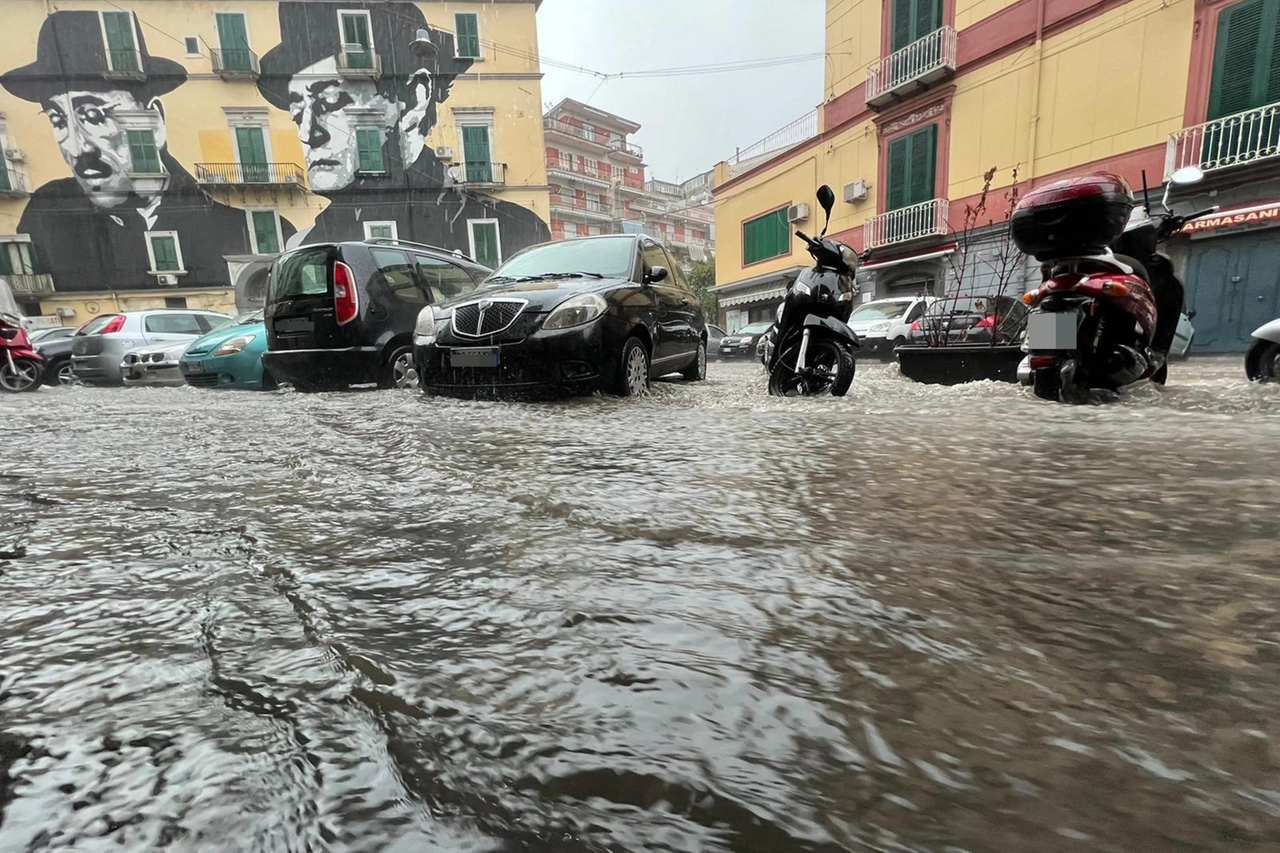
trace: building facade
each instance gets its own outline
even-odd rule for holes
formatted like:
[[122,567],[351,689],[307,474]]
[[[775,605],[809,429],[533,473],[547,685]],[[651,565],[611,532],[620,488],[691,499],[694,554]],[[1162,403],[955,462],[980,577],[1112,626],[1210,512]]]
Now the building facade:
[[550,227],[554,240],[613,233],[645,233],[663,242],[685,264],[708,258],[714,251],[714,219],[711,194],[712,176],[711,171],[679,184],[646,178],[643,150],[628,138],[641,129],[638,123],[567,98],[544,115],[548,180],[550,184]]
[[[999,240],[1016,171],[1019,192],[1071,175],[1104,170],[1123,175],[1139,195],[1145,178],[1157,207],[1164,182],[1179,165],[1199,165],[1207,180],[1171,195],[1180,211],[1208,201],[1231,209],[1231,215],[1172,239],[1166,247],[1186,276],[1189,308],[1195,309],[1198,351],[1234,351],[1246,346],[1251,328],[1280,314],[1280,250],[1272,211],[1280,196],[1280,0],[828,0],[826,17],[828,61],[823,101],[802,133],[778,133],[772,149],[716,166],[717,288],[729,327],[769,313],[808,258],[788,232],[821,227],[813,189],[825,182],[837,191],[831,233],[857,248],[872,247],[874,256],[860,276],[865,295],[941,292],[951,285],[967,212],[979,204],[988,170],[997,169],[971,241],[980,248]],[[1033,270],[1026,264],[1010,286],[1019,291]],[[969,284],[985,287],[978,258]]]
[[549,209],[540,117],[541,93],[534,0],[465,3],[298,0],[70,0],[53,6],[40,0],[6,0],[3,18],[11,37],[0,72],[0,271],[25,312],[77,326],[100,313],[170,305],[230,310],[262,303],[270,261],[282,250],[306,242],[390,237],[439,245],[496,266],[506,254],[549,238]]

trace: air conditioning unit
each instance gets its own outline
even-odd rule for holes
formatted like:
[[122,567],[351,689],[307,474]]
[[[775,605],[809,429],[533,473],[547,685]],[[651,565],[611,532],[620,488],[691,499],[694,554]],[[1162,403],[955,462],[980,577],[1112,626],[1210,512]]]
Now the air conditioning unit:
[[453,158],[453,151],[452,147],[446,146],[439,146],[435,148],[435,154],[437,158],[443,161],[451,161]]
[[165,285],[172,286],[176,285],[178,281],[177,276],[170,274],[162,274],[158,276],[158,281],[160,285]]
[[75,316],[75,310],[68,306],[59,306],[55,312],[59,317],[66,318],[70,318]]
[[790,207],[788,211],[788,221],[792,223],[808,220],[810,216],[810,209],[808,204],[802,203]]
[[860,179],[844,186],[843,191],[843,198],[846,203],[853,203],[867,199],[867,185],[865,180]]
[[26,160],[24,150],[16,148],[8,148],[4,150],[4,155],[8,160],[16,162],[23,162]]

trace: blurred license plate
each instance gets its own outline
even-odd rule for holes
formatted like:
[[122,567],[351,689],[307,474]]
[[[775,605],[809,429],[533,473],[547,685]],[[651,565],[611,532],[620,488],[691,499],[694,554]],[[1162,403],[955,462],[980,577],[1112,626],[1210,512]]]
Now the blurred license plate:
[[184,372],[190,374],[196,374],[203,373],[203,364],[199,361],[192,361],[190,362],[186,362],[183,366]]
[[452,367],[497,367],[500,362],[500,348],[496,347],[482,348],[450,349],[450,362]]
[[314,330],[314,323],[312,319],[308,318],[285,318],[276,320],[274,324],[275,331],[280,334],[310,332]]
[[1047,313],[1041,312],[1032,313],[1028,319],[1027,339],[1030,350],[1072,350],[1077,348],[1077,335],[1079,315],[1077,311]]

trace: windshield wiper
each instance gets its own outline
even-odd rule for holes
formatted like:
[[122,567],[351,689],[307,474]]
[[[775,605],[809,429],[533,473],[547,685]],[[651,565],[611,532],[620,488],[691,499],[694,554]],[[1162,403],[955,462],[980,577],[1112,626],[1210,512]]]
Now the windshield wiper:
[[573,272],[554,272],[524,277],[520,280],[550,280],[568,278],[588,277],[598,279],[604,279],[603,275],[594,272],[578,271]]

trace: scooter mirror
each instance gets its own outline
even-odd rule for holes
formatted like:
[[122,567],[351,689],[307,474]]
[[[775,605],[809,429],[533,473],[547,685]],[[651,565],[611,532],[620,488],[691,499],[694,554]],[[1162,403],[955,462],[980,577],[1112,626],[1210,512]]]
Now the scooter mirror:
[[1190,165],[1181,168],[1173,172],[1170,176],[1170,182],[1176,185],[1183,186],[1197,183],[1204,179],[1204,173],[1198,166]]
[[833,190],[827,185],[822,185],[817,192],[817,198],[820,205],[829,218],[834,206],[835,198]]

